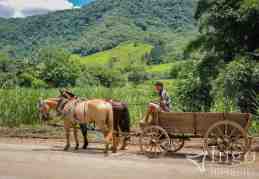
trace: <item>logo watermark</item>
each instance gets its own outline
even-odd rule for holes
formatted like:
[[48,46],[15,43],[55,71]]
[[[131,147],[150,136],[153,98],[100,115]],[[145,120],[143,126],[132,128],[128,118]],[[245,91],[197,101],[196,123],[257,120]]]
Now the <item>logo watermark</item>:
[[203,175],[210,176],[232,176],[253,177],[259,177],[259,171],[257,171],[250,165],[255,164],[256,160],[256,153],[254,152],[250,152],[250,151],[245,154],[241,152],[228,151],[222,152],[218,151],[214,148],[213,147],[210,153],[206,152],[203,152],[199,154],[195,155],[186,155],[187,160],[197,168],[199,172]]

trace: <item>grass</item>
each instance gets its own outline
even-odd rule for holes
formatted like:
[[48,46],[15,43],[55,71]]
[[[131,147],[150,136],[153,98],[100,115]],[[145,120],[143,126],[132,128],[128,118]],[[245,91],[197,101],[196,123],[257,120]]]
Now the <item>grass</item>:
[[82,57],[78,55],[72,55],[72,59],[77,61],[82,64],[90,65],[94,64],[99,65],[107,64],[108,63],[110,59],[115,58],[119,60],[121,62],[126,61],[126,62],[130,60],[130,59],[139,60],[146,54],[149,54],[152,48],[152,46],[147,44],[141,43],[122,43],[122,44],[110,50],[108,50],[91,55],[84,57]]
[[[19,88],[14,89],[0,89],[0,126],[10,126],[10,127],[23,125],[24,124],[33,125],[37,125],[40,123],[38,115],[37,104],[40,99],[45,99],[51,97],[55,97],[59,95],[58,89],[41,89]],[[155,93],[154,94],[153,87],[154,81],[146,81],[145,83],[137,86],[133,85],[127,85],[123,87],[113,88],[107,88],[99,86],[95,87],[79,87],[71,89],[77,96],[84,97],[90,99],[94,98],[119,100],[128,103],[128,104],[133,126],[137,126],[146,111],[148,102],[159,99]],[[173,80],[163,80],[166,87],[172,96],[174,96],[176,88],[177,81]],[[174,99],[174,110],[178,109],[177,108],[177,103]]]
[[[37,103],[40,99],[45,99],[51,97],[55,97],[59,95],[58,89],[38,89],[20,88],[16,88],[18,89],[2,90],[0,88],[0,126],[15,127],[20,127],[24,125],[29,125],[38,128],[41,123],[38,116]],[[102,87],[93,87],[75,88],[71,89],[76,95],[82,97],[86,97],[89,99],[94,98],[111,99],[123,101],[128,103],[132,123],[131,123],[133,127],[138,127],[139,122],[142,118],[147,109],[147,105],[149,102],[157,99],[157,95],[153,93],[153,88],[154,81],[146,81],[145,83],[137,86],[133,86],[129,85],[121,88],[115,88],[111,89]],[[173,111],[181,111],[179,106],[180,104],[176,96],[175,96],[179,80],[161,80],[165,85],[167,90],[172,98],[173,107]],[[254,121],[254,122],[250,130],[251,134],[258,134],[259,130],[259,124]],[[59,118],[51,122],[61,123],[62,122]]]
[[[40,123],[38,115],[37,106],[39,99],[45,99],[50,97],[54,97],[59,96],[58,89],[36,89],[20,88],[15,89],[7,90],[0,90],[0,126],[8,126],[10,127],[19,126],[23,124],[36,125]],[[132,125],[137,125],[142,116],[146,110],[146,106],[154,97],[152,90],[149,86],[144,85],[136,87],[130,86],[126,86],[122,88],[118,88],[110,89],[102,87],[93,87],[75,88],[71,90],[78,96],[83,97],[87,97],[88,99],[95,98],[110,99],[114,99],[124,101],[128,103],[131,116],[132,120]]]
[[148,73],[157,74],[162,74],[169,73],[172,67],[173,63],[165,63],[167,64],[154,65],[148,66],[147,65],[146,70]]

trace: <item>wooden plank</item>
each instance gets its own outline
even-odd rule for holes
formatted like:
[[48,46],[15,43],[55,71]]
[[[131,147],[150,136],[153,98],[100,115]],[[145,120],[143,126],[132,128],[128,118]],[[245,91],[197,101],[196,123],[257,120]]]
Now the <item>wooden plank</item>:
[[233,121],[237,123],[243,128],[247,130],[250,124],[250,114],[240,113],[235,112],[233,113],[211,112],[195,112],[197,113],[191,112],[160,112],[158,115],[158,119],[159,125],[165,129],[170,133],[187,133],[199,136],[203,136],[209,128],[212,125],[217,122],[224,120],[228,120]]
[[180,113],[169,113],[161,112],[163,113],[159,113],[159,122],[160,126],[167,130],[170,133],[189,133],[194,134],[195,131],[193,125],[194,115],[195,114],[190,112]]
[[197,113],[197,119],[196,117],[197,123],[197,127],[196,134],[202,135],[203,136],[209,128],[212,125],[217,122],[224,120],[223,113],[215,113],[209,112],[211,113],[203,112],[199,112],[201,113]]

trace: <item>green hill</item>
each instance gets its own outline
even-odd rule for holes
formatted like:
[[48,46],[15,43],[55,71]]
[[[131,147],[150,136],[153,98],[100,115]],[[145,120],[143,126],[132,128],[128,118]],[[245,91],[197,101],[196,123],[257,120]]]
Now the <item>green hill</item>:
[[165,63],[167,64],[163,64],[148,66],[147,68],[147,72],[157,74],[169,73],[172,67],[173,63]]
[[7,51],[14,57],[21,57],[29,55],[34,51],[46,46],[51,47],[56,47],[68,49],[72,52],[83,55],[88,55],[105,50],[111,49],[123,42],[135,40],[154,43],[158,39],[160,34],[188,31],[194,27],[193,15],[195,4],[194,0],[134,0],[98,0],[80,9],[68,10],[50,13],[45,15],[29,17],[22,19],[4,19],[0,18],[0,51]]
[[110,59],[115,58],[119,60],[121,62],[119,63],[127,62],[132,58],[134,58],[134,60],[139,60],[147,54],[149,54],[152,48],[152,46],[147,44],[141,43],[123,43],[115,48],[101,52],[91,55],[84,57],[82,57],[78,55],[72,55],[72,59],[83,64],[89,65],[93,64],[93,65],[97,64],[99,65],[106,64],[108,63]]

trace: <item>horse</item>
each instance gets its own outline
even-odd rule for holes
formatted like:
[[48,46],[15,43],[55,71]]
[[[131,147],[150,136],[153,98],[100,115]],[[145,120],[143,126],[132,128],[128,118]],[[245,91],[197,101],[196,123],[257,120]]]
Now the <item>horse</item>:
[[[113,132],[117,135],[115,135],[115,139],[119,139],[119,133],[122,132],[125,134],[128,134],[130,130],[130,118],[128,108],[126,104],[121,102],[109,100],[105,100],[112,105],[114,117],[113,126],[113,129],[118,132]],[[78,100],[78,97],[75,96],[71,94],[70,95],[61,93],[61,96],[60,96],[56,98],[51,98],[44,100],[40,100],[38,106],[39,110],[40,118],[45,121],[49,119],[50,117],[50,111],[53,110],[57,112],[57,116],[63,115],[59,108],[63,108],[65,103],[67,102],[66,100]],[[77,139],[77,132],[76,123],[70,120],[64,120],[64,127],[66,132],[67,130],[66,135],[67,139],[69,138],[68,134],[69,132],[67,128],[73,128],[76,145],[75,149],[77,150],[79,146],[79,143]],[[79,123],[81,132],[84,138],[84,142],[83,149],[86,149],[88,145],[87,132],[87,123]],[[127,141],[131,138],[127,135],[122,135],[124,136],[122,145],[120,149],[121,150],[122,150],[126,149],[127,143]],[[68,142],[64,150],[68,150],[70,144]],[[61,102],[61,98],[65,98],[66,99],[65,101]],[[118,144],[118,141],[116,141],[116,144]]]
[[[127,143],[130,139],[130,134],[129,136],[130,130],[130,116],[128,106],[127,104],[120,101],[116,101],[111,99],[105,100],[105,101],[111,104],[113,109],[114,119],[114,127],[115,139],[119,139],[121,132],[123,137],[122,144],[120,150],[125,150],[127,146]],[[61,96],[69,100],[78,99],[80,98],[78,97],[68,90],[60,90],[60,92]],[[87,139],[87,126],[80,126],[81,131],[85,138],[85,133]],[[118,144],[118,141],[115,142]]]
[[[66,145],[64,150],[68,150],[70,147],[70,128],[74,128],[74,135],[76,144],[75,149],[76,151],[79,146],[79,142],[77,134],[76,124],[87,124],[91,122],[95,122],[100,130],[104,135],[105,139],[105,148],[104,152],[108,154],[108,150],[110,142],[113,141],[113,152],[116,152],[117,147],[116,146],[115,140],[113,140],[113,112],[111,104],[103,100],[96,99],[92,100],[83,101],[79,101],[75,99],[68,100],[68,99],[61,97],[53,98],[44,102],[40,102],[39,109],[43,120],[44,119],[48,119],[49,115],[48,109],[52,107],[58,112],[58,114],[62,116],[64,120],[64,127],[66,135]],[[86,139],[85,144],[87,148],[88,143]]]
[[[60,100],[60,98],[58,97],[56,98],[51,98],[43,100],[41,99],[38,104],[39,116],[39,118],[43,121],[47,121],[51,118],[49,117],[57,117],[63,115],[57,112],[57,107]],[[84,144],[82,148],[85,149],[86,149],[88,145],[87,134],[87,124],[79,124],[81,132],[83,136],[84,140]],[[74,127],[73,128],[73,131],[75,139],[76,141],[77,139],[77,129],[75,124],[70,126]],[[55,111],[56,112],[55,116],[51,116],[50,113],[51,111]],[[79,145],[77,143],[75,149],[76,151],[79,147]],[[64,149],[64,150],[68,150],[67,145]],[[64,125],[65,130],[66,130],[66,126]]]

